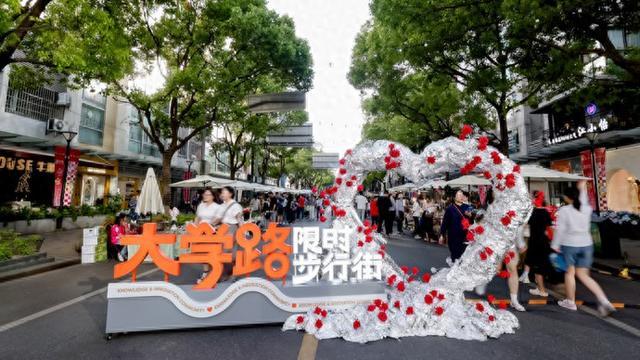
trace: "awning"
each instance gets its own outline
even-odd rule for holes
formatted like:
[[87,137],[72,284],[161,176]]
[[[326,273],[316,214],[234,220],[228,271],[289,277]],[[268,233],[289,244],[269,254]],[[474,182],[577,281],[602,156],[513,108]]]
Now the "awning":
[[545,168],[541,166],[537,165],[522,165],[520,168],[520,172],[522,176],[526,179],[533,180],[555,182],[573,182],[583,180],[590,180],[590,178],[575,174],[567,173],[551,169]]

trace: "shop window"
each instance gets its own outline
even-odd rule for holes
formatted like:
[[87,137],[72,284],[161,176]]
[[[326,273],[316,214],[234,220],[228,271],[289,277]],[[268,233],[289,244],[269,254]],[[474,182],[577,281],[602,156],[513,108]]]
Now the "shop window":
[[82,106],[80,127],[79,136],[79,140],[81,143],[93,145],[102,145],[103,140],[104,122],[104,110],[91,106],[87,104],[83,104]]

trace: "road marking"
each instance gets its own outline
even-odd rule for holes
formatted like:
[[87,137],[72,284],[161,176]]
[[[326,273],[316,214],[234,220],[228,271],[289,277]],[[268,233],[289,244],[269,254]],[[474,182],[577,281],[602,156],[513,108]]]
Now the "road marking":
[[313,335],[308,333],[303,336],[303,340],[300,348],[297,360],[315,360],[317,348],[318,346],[318,342],[317,338]]
[[[605,317],[600,316],[599,312],[587,306],[582,305],[583,301],[576,301],[577,308],[582,311],[594,316],[618,328],[628,332],[637,337],[640,337],[640,330],[623,322],[613,318],[609,316]],[[552,290],[548,289],[548,293],[557,299],[562,299],[565,297],[560,294]]]
[[[52,313],[70,306],[107,291],[107,287],[103,287],[103,288],[95,290],[91,292],[48,308],[0,326],[0,332],[3,332],[24,324]],[[159,270],[155,268],[138,275],[138,278],[148,275]]]

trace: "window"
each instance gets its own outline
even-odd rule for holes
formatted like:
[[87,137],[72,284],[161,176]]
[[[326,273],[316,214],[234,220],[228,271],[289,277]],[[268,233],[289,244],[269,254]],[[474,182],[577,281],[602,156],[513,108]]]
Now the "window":
[[146,134],[139,125],[138,114],[137,110],[131,105],[129,124],[129,143],[128,150],[131,152],[156,157],[160,157],[160,154],[156,146]]
[[64,107],[56,106],[56,102],[58,94],[56,91],[42,87],[34,89],[16,89],[10,80],[7,92],[5,111],[7,112],[38,120],[46,121],[50,118],[64,119]]
[[103,140],[104,122],[104,110],[91,106],[87,104],[83,104],[82,106],[80,126],[79,136],[79,140],[81,143],[95,145],[102,145]]

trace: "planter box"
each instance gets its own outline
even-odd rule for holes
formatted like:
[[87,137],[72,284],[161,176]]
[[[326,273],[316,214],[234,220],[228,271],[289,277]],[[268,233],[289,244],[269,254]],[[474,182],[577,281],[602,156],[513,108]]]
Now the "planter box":
[[39,219],[37,220],[31,220],[29,224],[26,220],[22,220],[8,223],[8,227],[3,227],[3,229],[10,229],[14,230],[19,233],[26,234],[37,234],[50,232],[55,231],[56,227],[55,219]]
[[[26,220],[8,222],[5,227],[5,223],[0,223],[0,229],[7,230],[13,230],[19,233],[26,234],[38,234],[56,231],[56,219],[39,219],[37,220],[31,220],[29,225]],[[79,216],[75,222],[70,218],[63,218],[62,230],[68,230],[90,228],[102,225],[106,217],[105,215],[98,215],[93,217],[87,216]]]
[[70,218],[64,218],[62,224],[62,229],[66,230],[81,229],[94,227],[102,224],[107,216],[104,215],[98,215],[93,217],[87,216],[78,216],[75,222]]

